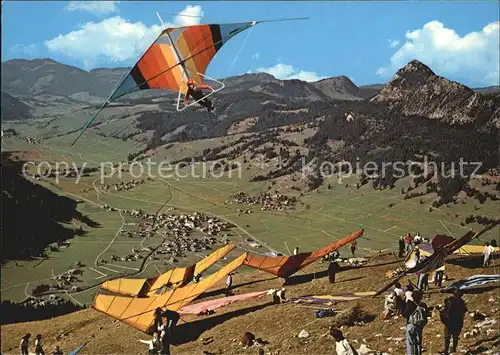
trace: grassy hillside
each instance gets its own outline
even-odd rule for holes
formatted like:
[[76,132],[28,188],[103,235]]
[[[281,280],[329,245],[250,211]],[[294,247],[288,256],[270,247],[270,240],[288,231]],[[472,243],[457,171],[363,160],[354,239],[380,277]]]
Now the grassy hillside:
[[[184,335],[184,339],[171,348],[173,354],[257,354],[257,348],[243,349],[239,342],[244,332],[249,331],[268,342],[264,347],[266,354],[334,354],[334,342],[327,334],[330,326],[336,318],[315,318],[316,309],[312,306],[291,304],[272,305],[269,296],[260,299],[238,303],[218,310],[214,315],[206,317],[183,316],[179,324],[179,333]],[[58,344],[66,353],[89,340],[82,353],[100,354],[105,353],[136,354],[146,352],[146,345],[139,343],[137,339],[148,339],[147,335],[94,310],[90,309],[43,321],[2,326],[2,352],[7,354],[16,351],[20,337],[27,332],[44,334],[45,340],[45,350],[50,351]],[[326,265],[318,262],[298,273],[291,285],[287,286],[287,297],[376,290],[389,280],[383,274],[398,267],[399,263],[394,256],[372,257],[365,267],[346,270],[339,273],[335,284],[329,284],[324,272]],[[343,331],[348,340],[357,348],[363,344],[376,351],[391,354],[404,354],[404,320],[399,317],[383,321],[380,317],[383,307],[383,297],[369,298],[359,300],[360,307],[375,319],[362,325],[344,327]],[[443,329],[437,308],[448,295],[442,294],[432,287],[424,296],[424,302],[435,309],[423,335],[425,353],[436,354],[443,347]],[[479,311],[499,323],[499,298],[497,285],[491,284],[466,293],[464,297],[470,312]],[[496,324],[480,328],[480,334],[470,339],[460,338],[459,354],[496,353],[499,349],[499,331]],[[234,278],[236,294],[279,287],[282,281],[262,272],[251,271],[244,273],[238,273]],[[477,268],[478,258],[470,260],[453,256],[448,262],[446,272],[448,279],[444,285],[474,274],[492,274],[499,266],[498,262],[486,269]],[[340,313],[352,309],[358,301],[350,301],[334,306],[335,311]],[[479,322],[467,315],[462,335],[471,330]],[[221,296],[222,283],[200,301]],[[306,340],[296,337],[303,328],[311,335]],[[213,337],[213,342],[203,346],[203,339]]]
[[[246,249],[245,238],[253,238],[266,243],[268,248],[287,254],[296,246],[305,251],[320,247],[361,228],[365,228],[365,236],[359,244],[361,254],[365,255],[396,247],[398,237],[406,232],[415,233],[430,237],[436,234],[445,234],[459,237],[471,229],[479,230],[482,226],[477,223],[463,223],[470,214],[497,218],[499,202],[487,199],[483,204],[471,197],[458,204],[450,203],[437,208],[430,206],[437,193],[428,193],[416,198],[405,199],[400,189],[408,187],[408,179],[399,180],[393,189],[373,190],[371,183],[356,188],[356,180],[345,179],[339,182],[336,178],[326,182],[314,191],[300,193],[290,187],[286,180],[249,182],[251,177],[263,170],[253,161],[242,163],[241,178],[235,171],[231,177],[227,171],[221,179],[187,177],[179,179],[155,177],[129,190],[115,191],[102,191],[100,170],[83,177],[77,185],[74,178],[61,178],[59,182],[52,178],[38,182],[57,194],[80,201],[75,210],[96,222],[100,227],[87,226],[75,219],[65,222],[69,228],[82,228],[86,234],[72,238],[70,247],[53,252],[48,251],[46,257],[28,261],[7,262],[2,269],[4,282],[2,286],[3,298],[21,302],[38,284],[49,282],[52,276],[66,272],[77,260],[84,264],[83,273],[76,284],[85,291],[70,292],[68,297],[79,303],[90,303],[97,289],[93,287],[108,278],[137,273],[143,260],[131,262],[116,262],[117,267],[106,266],[114,271],[95,266],[98,259],[125,255],[135,248],[158,245],[163,240],[158,236],[147,238],[138,234],[138,220],[117,211],[137,209],[150,213],[163,212],[176,214],[197,212],[219,217],[234,224],[231,240]],[[127,142],[98,141],[96,136],[95,145],[68,147],[66,138],[54,138],[43,141],[39,144],[25,146],[37,148],[15,153],[27,160],[41,161],[42,157],[51,162],[74,161],[79,166],[85,161],[93,166],[103,160],[122,161],[127,150]],[[260,205],[253,206],[225,203],[235,193],[241,191],[254,195],[270,190],[297,196],[299,202],[294,210],[280,211],[261,211]],[[232,143],[233,136],[220,139],[185,142],[157,148],[151,158],[153,162],[170,161],[197,154],[207,148]],[[151,276],[173,266],[162,259],[147,263],[139,276]],[[202,256],[190,253],[186,258],[180,259],[178,265],[186,265]],[[489,241],[499,234],[498,226],[483,237]],[[12,147],[20,147],[21,142],[15,138],[8,138]],[[121,179],[115,177],[104,180],[105,184],[115,184]],[[130,231],[136,237],[130,238],[120,234],[120,230]],[[128,181],[134,179],[129,173],[123,173],[121,180]],[[102,208],[105,204],[118,210],[106,212]],[[178,173],[189,174],[192,167],[185,167]],[[250,209],[252,214],[240,213],[240,209]],[[426,191],[423,185],[411,192]],[[203,173],[198,165],[195,170],[199,174]],[[112,149],[106,149],[105,144],[112,144]],[[253,250],[262,253],[266,248]]]

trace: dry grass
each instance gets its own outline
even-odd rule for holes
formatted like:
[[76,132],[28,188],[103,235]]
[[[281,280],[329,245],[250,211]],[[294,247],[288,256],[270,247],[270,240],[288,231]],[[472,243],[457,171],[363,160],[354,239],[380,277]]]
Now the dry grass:
[[[189,323],[180,322],[178,331],[190,341],[172,347],[172,354],[201,354],[205,351],[216,354],[258,354],[258,348],[243,349],[238,343],[245,331],[249,331],[268,342],[264,347],[266,354],[335,354],[333,341],[328,334],[330,326],[335,322],[339,324],[353,324],[355,320],[366,320],[366,315],[375,315],[376,319],[361,325],[342,327],[345,335],[357,348],[364,342],[369,348],[379,351],[385,351],[391,354],[404,354],[403,332],[404,320],[399,317],[383,321],[380,317],[383,307],[383,297],[374,298],[368,297],[357,301],[342,303],[334,308],[338,311],[344,311],[337,316],[317,319],[313,307],[287,303],[279,305],[270,304],[271,299],[267,298],[238,303],[218,310],[214,315],[206,317],[188,316],[182,318]],[[46,352],[52,351],[55,345],[59,345],[66,353],[91,338],[82,354],[134,354],[147,353],[146,345],[139,343],[137,339],[149,339],[147,335],[91,309],[53,319],[28,323],[11,324],[2,327],[2,354],[16,353],[20,338],[25,332],[45,334]],[[328,283],[327,277],[322,276],[327,264],[316,263],[297,275],[301,283],[287,286],[287,297],[376,290],[388,280],[384,275],[386,271],[398,267],[399,263],[391,256],[372,258],[366,267],[344,271],[339,274],[334,285]],[[470,312],[477,310],[498,321],[499,297],[498,288],[484,287],[479,290],[464,296]],[[234,277],[236,284],[235,293],[243,293],[281,286],[281,281],[259,271],[252,271],[247,273],[240,273]],[[435,354],[442,349],[443,329],[438,312],[434,310],[432,317],[424,331],[424,347],[427,354]],[[468,340],[461,339],[461,346],[474,350],[479,348],[492,349],[499,338],[499,328],[492,325],[489,335],[484,327],[477,338]],[[494,274],[493,267],[486,269],[467,268],[448,263],[447,276],[455,281],[474,274]],[[442,304],[446,295],[432,288],[424,295],[424,300],[431,308]],[[471,330],[476,321],[467,315],[463,332]],[[296,336],[303,328],[311,335],[304,340]],[[214,341],[203,346],[202,338],[213,337]],[[208,294],[209,297],[220,297],[216,291]],[[315,279],[312,273],[317,272]]]

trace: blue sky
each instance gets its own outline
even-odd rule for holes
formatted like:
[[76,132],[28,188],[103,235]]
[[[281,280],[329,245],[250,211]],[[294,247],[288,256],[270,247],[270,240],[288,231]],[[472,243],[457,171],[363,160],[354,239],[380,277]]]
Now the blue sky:
[[[161,12],[164,21],[173,24],[234,22],[276,18],[309,16],[309,20],[258,25],[253,31],[234,66],[229,68],[248,33],[242,33],[227,43],[212,62],[207,72],[208,76],[221,77],[249,72],[264,71],[281,78],[298,78],[309,81],[331,76],[346,75],[359,85],[389,81],[396,70],[412,59],[419,59],[432,68],[436,73],[472,86],[499,85],[499,2],[435,2],[431,1],[393,2],[138,2],[107,2],[95,4],[91,2],[13,2],[3,1],[2,18],[2,59],[49,57],[61,62],[83,68],[127,66],[134,63],[140,53],[155,37],[160,28],[155,12]],[[181,12],[202,18],[170,15]]]

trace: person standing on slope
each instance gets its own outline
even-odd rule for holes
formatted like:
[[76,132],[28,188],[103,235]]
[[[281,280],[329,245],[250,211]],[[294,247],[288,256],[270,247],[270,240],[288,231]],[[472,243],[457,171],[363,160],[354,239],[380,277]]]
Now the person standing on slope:
[[152,340],[147,340],[149,341],[143,340],[138,340],[139,342],[144,343],[149,345],[148,354],[149,355],[157,355],[161,349],[161,344],[158,332],[154,332]]
[[355,257],[355,253],[357,246],[357,241],[355,240],[353,241],[352,242],[350,247],[352,255],[354,257]]
[[398,244],[398,257],[401,258],[404,256],[405,248],[405,241],[403,236],[402,235],[399,239]]
[[208,98],[202,98],[205,96],[202,90],[211,90],[213,93],[214,89],[210,86],[201,84],[197,86],[192,79],[188,79],[187,84],[188,88],[186,92],[184,101],[184,105],[187,106],[189,102],[189,98],[192,97],[196,101],[202,106],[206,108],[210,113],[215,112],[215,108],[212,103]]
[[402,314],[402,315],[406,320],[406,355],[422,355],[422,337],[423,329],[427,323],[428,308],[425,304],[421,302],[422,294],[420,291],[415,291],[412,296],[413,300],[407,300],[406,306]]
[[337,355],[358,355],[358,353],[354,348],[347,340],[343,335],[342,331],[336,328],[331,327],[330,331],[330,335],[335,339],[336,343],[336,351]]
[[29,353],[28,349],[29,347],[29,340],[31,336],[31,335],[29,332],[22,337],[20,344],[21,355],[28,355]]
[[485,246],[483,251],[484,259],[483,264],[483,268],[487,267],[491,261],[494,250],[494,248],[487,242],[486,241]]
[[340,269],[340,265],[335,261],[330,261],[328,268],[329,283],[335,283],[335,278],[336,274]]
[[35,354],[38,355],[45,355],[45,353],[42,346],[42,335],[38,333],[35,339]]
[[231,273],[229,273],[226,280],[226,284],[225,293],[226,297],[229,297],[231,295],[232,277]]
[[465,315],[468,310],[466,305],[462,297],[462,292],[459,290],[455,290],[453,296],[444,300],[444,309],[440,314],[440,318],[445,327],[444,338],[444,351],[440,352],[440,354],[448,355],[449,353],[451,340],[453,337],[453,345],[451,349],[451,353],[456,353],[459,338],[463,325]]
[[406,255],[407,255],[411,252],[413,245],[413,237],[409,234],[411,233],[407,233],[404,239],[405,241],[406,251]]

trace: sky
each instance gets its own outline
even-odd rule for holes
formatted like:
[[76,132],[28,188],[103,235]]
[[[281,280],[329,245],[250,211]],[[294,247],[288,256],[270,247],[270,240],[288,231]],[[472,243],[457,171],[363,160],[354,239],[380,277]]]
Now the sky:
[[345,75],[358,85],[388,82],[397,70],[413,59],[419,59],[437,74],[473,87],[499,85],[499,23],[500,3],[496,1],[446,2],[423,1],[375,2],[316,2],[212,2],[82,1],[56,2],[2,1],[2,61],[17,58],[49,58],[87,70],[98,67],[123,67],[133,65],[141,54],[154,40],[163,28],[155,12],[160,14],[166,25],[187,25],[201,23],[224,23],[297,17],[310,17],[306,20],[261,24],[234,37],[222,47],[208,68],[206,75],[217,78],[252,72],[267,72],[281,79],[297,79],[315,81],[328,77]]

